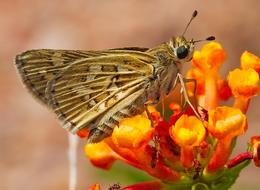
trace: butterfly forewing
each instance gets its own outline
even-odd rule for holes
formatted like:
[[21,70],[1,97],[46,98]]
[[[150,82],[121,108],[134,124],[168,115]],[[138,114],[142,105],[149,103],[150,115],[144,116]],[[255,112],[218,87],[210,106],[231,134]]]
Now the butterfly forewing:
[[[84,51],[52,50],[35,50],[26,52],[18,56],[16,60],[20,74],[22,75],[23,80],[26,85],[34,95],[52,108],[60,120],[64,122],[64,128],[74,133],[83,128],[97,129],[107,133],[106,136],[110,135],[113,129],[115,123],[123,117],[130,116],[137,113],[135,113],[139,105],[131,105],[134,104],[141,104],[143,106],[146,100],[144,96],[145,90],[150,83],[150,79],[153,75],[153,67],[151,63],[157,60],[155,57],[144,52],[145,50],[140,51],[134,50],[117,49],[113,50],[101,51],[93,52]],[[97,140],[103,139],[97,136],[97,131],[94,135]],[[106,127],[112,130],[104,129]],[[139,112],[143,111],[142,108]]]
[[60,50],[43,49],[39,50],[33,50],[27,51],[16,57],[16,65],[23,81],[26,86],[35,97],[47,105],[48,100],[45,96],[45,91],[48,81],[52,80],[56,75],[64,69],[70,64],[74,61],[80,59],[89,57],[100,56],[100,51],[99,53],[88,51],[66,50]]

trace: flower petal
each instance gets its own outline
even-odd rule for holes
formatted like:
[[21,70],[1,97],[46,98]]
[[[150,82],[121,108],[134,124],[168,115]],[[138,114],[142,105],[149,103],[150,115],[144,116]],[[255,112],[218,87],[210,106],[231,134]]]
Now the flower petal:
[[113,143],[120,147],[132,149],[132,148],[136,149],[140,147],[144,144],[149,142],[151,140],[154,129],[154,128],[151,127],[151,123],[149,119],[141,115],[138,115],[131,118],[127,118],[120,121],[119,126],[120,127],[115,127],[112,136]]
[[234,96],[237,97],[251,98],[251,97],[256,95],[259,89],[258,82],[259,84],[259,76],[257,72],[253,69],[250,68],[246,70],[236,69],[228,73],[228,83],[231,89]]
[[210,111],[209,114],[209,118],[208,129],[211,134],[215,137],[219,139],[223,138],[227,136],[234,137],[242,134],[246,132],[247,126],[247,122],[246,117],[239,109],[225,106],[221,107],[217,107],[216,109]]
[[179,118],[175,124],[175,125],[170,128],[170,134],[172,138],[178,145],[182,147],[189,146],[196,146],[200,144],[204,139],[205,137],[206,131],[204,127],[202,122],[197,118],[194,116],[189,116],[185,114]]
[[85,147],[85,153],[92,163],[94,165],[101,168],[105,169],[109,169],[112,165],[114,161],[115,161],[117,157],[116,155],[108,145],[103,141],[101,141],[101,142],[93,144],[86,144]]
[[240,62],[241,60],[241,65],[242,69],[246,70],[250,68],[254,69],[260,76],[260,58],[253,54],[247,51],[246,51],[241,55]]

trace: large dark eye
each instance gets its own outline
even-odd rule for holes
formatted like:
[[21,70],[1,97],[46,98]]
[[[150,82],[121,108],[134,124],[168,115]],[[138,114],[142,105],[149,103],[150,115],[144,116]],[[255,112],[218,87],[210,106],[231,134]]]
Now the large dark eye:
[[180,60],[181,59],[185,58],[188,54],[189,53],[188,49],[184,46],[181,46],[177,48],[177,56]]

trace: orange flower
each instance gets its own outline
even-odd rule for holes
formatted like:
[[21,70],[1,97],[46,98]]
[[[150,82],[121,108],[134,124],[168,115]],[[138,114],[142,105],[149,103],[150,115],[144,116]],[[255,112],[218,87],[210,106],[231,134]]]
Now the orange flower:
[[253,136],[252,138],[251,136],[250,144],[252,145],[253,157],[254,162],[257,167],[260,167],[260,136]]
[[250,68],[254,69],[260,76],[260,58],[251,53],[247,51],[245,51],[242,55],[240,59],[241,63],[241,68],[245,70]]
[[226,57],[226,54],[224,50],[220,44],[216,42],[210,42],[203,46],[202,50],[199,52],[200,51],[195,51],[193,55],[193,57],[192,64],[199,69],[204,72],[210,70],[211,70],[214,68],[218,69],[222,64],[224,61]]
[[235,70],[230,72],[228,76],[228,83],[231,89],[234,96],[235,96],[235,100],[234,107],[238,108],[244,113],[246,113],[249,105],[250,100],[253,96],[257,95],[259,88],[258,84],[259,80],[259,76],[256,71],[250,68],[246,70],[236,69]]
[[244,133],[246,131],[247,127],[247,123],[246,116],[239,109],[230,107],[222,106],[224,107],[218,107],[214,110],[210,110],[209,114],[208,131],[216,138],[218,139],[218,142],[216,146],[215,151],[212,156],[209,162],[208,167],[208,171],[213,172],[224,166],[228,159],[231,151],[231,145],[233,138]]
[[119,156],[114,153],[110,147],[103,141],[100,142],[95,144],[86,144],[85,147],[85,153],[92,163],[94,165],[101,168],[105,169],[109,169],[112,165],[113,163]]
[[247,127],[247,125],[246,116],[238,109],[230,107],[224,106],[222,107],[217,107],[216,109],[209,111],[209,116],[208,129],[211,134],[215,137],[219,139],[225,138],[225,137],[229,136],[234,137],[242,134],[246,131]]
[[120,121],[119,126],[120,127],[115,127],[112,136],[113,143],[119,147],[123,148],[136,149],[147,143],[151,140],[154,129],[154,128],[151,127],[151,123],[149,119],[148,118],[141,115],[138,115],[131,118],[127,118]]
[[258,84],[259,80],[259,76],[256,71],[250,68],[246,70],[236,69],[230,72],[229,71],[228,79],[228,83],[231,89],[234,96],[237,97],[251,98],[251,97],[256,95],[259,89]]
[[170,132],[172,138],[178,145],[182,147],[189,146],[197,146],[203,141],[205,137],[206,131],[203,125],[203,124],[197,117],[193,116],[189,116],[184,114],[176,121],[175,125],[171,127]]
[[224,50],[219,43],[215,42],[211,42],[205,45],[204,45],[201,51],[195,51],[193,57],[192,62],[193,66],[197,68],[201,71],[204,76],[204,80],[205,82],[204,86],[205,92],[205,98],[204,98],[200,100],[199,98],[200,105],[204,107],[208,110],[214,109],[218,104],[218,86],[217,82],[219,78],[218,73],[218,71],[220,67],[224,61],[226,57],[226,54]]
[[194,158],[193,153],[193,148],[194,146],[198,146],[204,139],[206,134],[206,131],[204,127],[202,122],[197,118],[194,116],[189,116],[184,114],[176,121],[175,125],[170,128],[170,134],[172,138],[175,142],[177,144],[181,147],[181,161],[184,167],[192,167]]

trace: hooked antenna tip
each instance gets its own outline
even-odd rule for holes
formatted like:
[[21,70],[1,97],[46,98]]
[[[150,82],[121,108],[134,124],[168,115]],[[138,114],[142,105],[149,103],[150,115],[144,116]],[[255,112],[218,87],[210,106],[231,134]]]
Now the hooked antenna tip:
[[215,40],[215,37],[213,36],[211,36],[205,39],[208,41],[212,41]]
[[192,15],[193,18],[197,16],[198,12],[199,11],[195,10],[194,11]]

